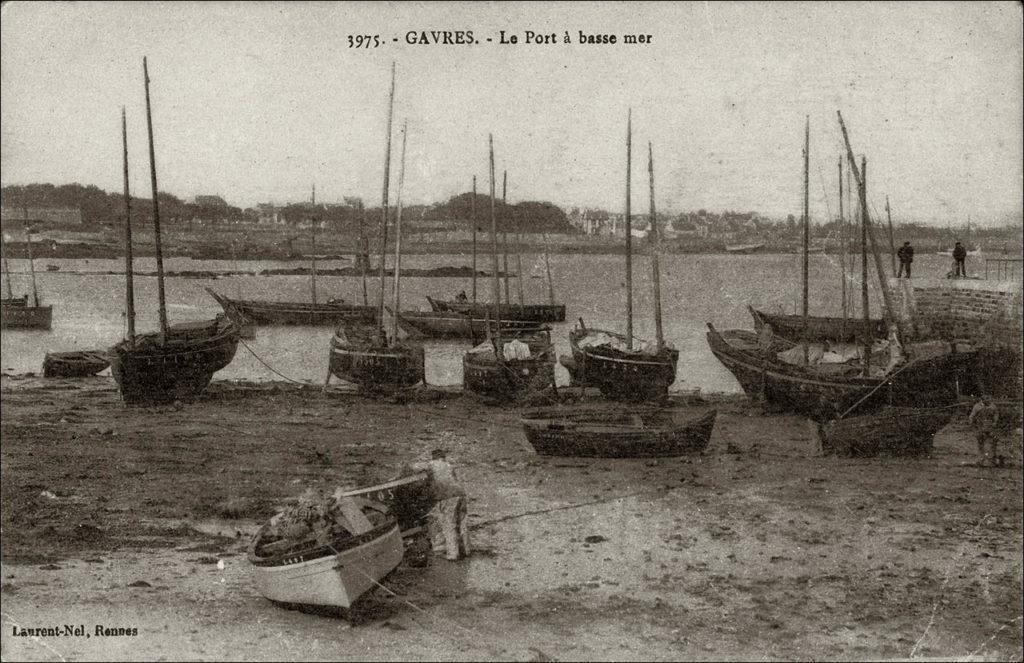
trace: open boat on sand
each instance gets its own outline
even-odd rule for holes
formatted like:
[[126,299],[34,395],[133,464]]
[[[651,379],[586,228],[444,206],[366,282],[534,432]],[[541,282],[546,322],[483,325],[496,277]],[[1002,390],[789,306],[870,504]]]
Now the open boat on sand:
[[715,409],[702,416],[681,421],[677,420],[679,412],[671,409],[651,407],[612,408],[576,407],[534,408],[523,412],[521,420],[527,439],[539,455],[620,458],[668,457],[703,451],[709,443],[717,413]]
[[110,358],[106,351],[96,350],[88,350],[84,351],[77,351],[45,353],[42,370],[44,377],[85,377],[94,375],[110,366]]
[[304,510],[307,522],[283,523],[281,514],[262,526],[253,538],[248,550],[248,561],[252,564],[255,583],[260,594],[272,601],[290,605],[350,608],[401,563],[404,553],[399,524],[384,504],[359,497],[336,497],[329,508]]
[[875,413],[835,420],[818,424],[823,453],[857,456],[876,454],[882,452],[907,455],[927,454],[932,448],[935,434],[949,423],[956,410],[952,408],[921,408],[887,407]]

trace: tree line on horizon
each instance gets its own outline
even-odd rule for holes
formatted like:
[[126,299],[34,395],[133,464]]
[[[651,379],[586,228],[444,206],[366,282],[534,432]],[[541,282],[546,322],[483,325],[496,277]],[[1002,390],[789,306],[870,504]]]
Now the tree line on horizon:
[[[124,194],[106,192],[94,185],[69,184],[59,185],[34,183],[26,185],[11,185],[0,188],[0,203],[9,208],[53,207],[81,209],[83,226],[124,223]],[[792,214],[784,220],[767,219],[754,212],[723,211],[718,213],[701,210],[675,214],[658,213],[658,218],[663,227],[678,231],[690,230],[702,223],[717,229],[751,233],[770,232],[791,234],[799,231],[800,221]],[[581,233],[580,229],[572,225],[564,210],[550,202],[530,201],[508,204],[495,200],[496,225],[499,232],[550,233]],[[315,219],[335,228],[354,231],[362,225],[365,232],[372,237],[376,233],[380,218],[380,208],[349,204],[338,205],[301,202],[278,207],[278,212],[285,223],[297,225]],[[161,219],[169,223],[199,220],[216,222],[255,221],[260,215],[257,209],[190,203],[166,192],[159,192]],[[437,204],[405,206],[402,217],[413,225],[434,224],[440,228],[446,223],[455,225],[454,229],[470,230],[474,214],[474,193],[466,192]],[[964,228],[955,229],[912,222],[899,222],[897,227],[903,237],[933,240],[965,239]],[[490,197],[477,192],[475,203],[475,218],[478,232],[488,233],[490,229]],[[972,227],[970,234],[972,240],[1003,237],[1022,223],[1010,220],[1005,227]],[[132,220],[152,221],[152,199],[132,196]],[[814,222],[812,233],[816,236],[839,236],[840,230],[838,220]],[[598,208],[574,209],[573,213],[585,213],[592,218],[607,219],[614,214]],[[635,218],[644,219],[645,215],[637,214]],[[876,219],[883,227],[885,220]]]

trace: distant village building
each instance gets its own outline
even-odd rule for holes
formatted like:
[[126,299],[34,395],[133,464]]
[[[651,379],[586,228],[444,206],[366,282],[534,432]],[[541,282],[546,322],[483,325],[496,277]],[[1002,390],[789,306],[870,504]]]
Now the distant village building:
[[43,223],[74,226],[83,224],[81,208],[33,207],[5,207],[0,207],[0,223],[14,222]]
[[271,203],[261,203],[256,205],[257,219],[258,224],[271,225],[283,225],[285,222],[281,214],[281,209]]
[[228,203],[222,198],[216,195],[197,195],[195,198],[195,204],[200,206],[215,207],[228,207]]

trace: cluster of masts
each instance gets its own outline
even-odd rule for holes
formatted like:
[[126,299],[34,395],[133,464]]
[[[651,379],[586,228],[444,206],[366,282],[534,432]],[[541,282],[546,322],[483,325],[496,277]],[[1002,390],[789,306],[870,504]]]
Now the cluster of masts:
[[[317,302],[314,261],[311,285],[312,305],[248,302],[217,297],[229,315],[206,324],[169,325],[167,316],[148,63],[143,57],[146,116],[151,179],[160,333],[137,335],[135,328],[131,209],[129,185],[126,111],[121,112],[125,209],[126,339],[113,348],[112,368],[127,401],[148,395],[156,399],[204,388],[214,372],[233,358],[240,334],[236,324],[243,316],[231,316],[232,309],[258,319],[261,304],[273,314],[308,317],[311,323],[324,321],[317,316],[337,314],[343,321],[331,342],[330,373],[370,389],[406,388],[424,381],[423,348],[401,341],[402,200],[409,123],[403,121],[398,176],[390,328],[385,325],[386,262],[382,251],[388,240],[392,142],[396,71],[393,63],[388,101],[379,237],[382,250],[376,307]],[[652,347],[634,338],[631,187],[632,171],[632,110],[627,114],[625,204],[625,334],[588,329],[583,324],[569,336],[574,358],[567,364],[576,382],[600,387],[604,393],[629,400],[663,396],[674,379],[678,352],[664,340],[659,256],[661,234],[656,222],[652,222],[652,275],[656,339]],[[505,308],[501,306],[498,234],[495,215],[496,187],[493,136],[488,135],[488,154],[492,293],[490,306],[478,305],[477,272],[476,176],[473,177],[473,265],[472,302],[431,302],[437,322],[473,322],[473,317],[484,313],[491,352],[470,351],[464,361],[467,388],[477,375],[481,387],[511,397],[540,385],[554,387],[553,371],[554,355],[548,328],[537,326],[508,330],[510,307],[507,228],[504,234]],[[868,325],[867,245],[870,240],[880,278],[883,272],[875,237],[869,222],[866,199],[866,158],[857,166],[841,114],[839,115],[850,171],[856,181],[862,218],[862,311]],[[803,318],[805,329],[809,323],[807,282],[809,242],[808,191],[809,119],[805,131],[804,166],[804,203]],[[649,209],[651,221],[656,220],[653,145],[648,141]],[[555,305],[548,258],[545,252],[550,308],[558,315],[545,321],[564,321],[564,306]],[[522,264],[516,241],[520,312],[535,305],[523,305]],[[882,285],[887,320],[893,320],[888,288]],[[507,171],[503,178],[503,201],[507,194]],[[372,333],[365,329],[372,309]],[[366,299],[366,276],[364,270],[363,291]],[[520,348],[505,345],[519,340]]]

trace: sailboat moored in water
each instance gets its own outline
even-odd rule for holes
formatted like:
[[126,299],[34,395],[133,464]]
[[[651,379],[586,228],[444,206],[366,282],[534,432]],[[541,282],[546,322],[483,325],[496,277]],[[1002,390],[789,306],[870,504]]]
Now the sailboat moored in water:
[[122,109],[122,130],[124,145],[124,179],[126,210],[126,294],[128,329],[127,338],[110,349],[111,369],[125,403],[153,403],[192,399],[203,391],[215,372],[228,365],[235,355],[239,338],[237,326],[225,314],[206,321],[168,325],[161,244],[159,206],[150,103],[148,65],[143,58],[154,218],[154,229],[160,324],[160,331],[136,335],[133,286],[130,197],[128,185],[127,146],[125,118]]
[[[52,322],[52,305],[41,305],[36,284],[32,251],[31,231],[28,231],[28,241],[29,263],[32,286],[32,303],[28,301],[28,296],[14,297],[10,281],[10,272],[5,251],[2,257],[3,263],[3,269],[7,277],[6,284],[6,297],[0,298],[0,327],[7,328],[50,330]],[[4,246],[0,237],[0,247]]]

